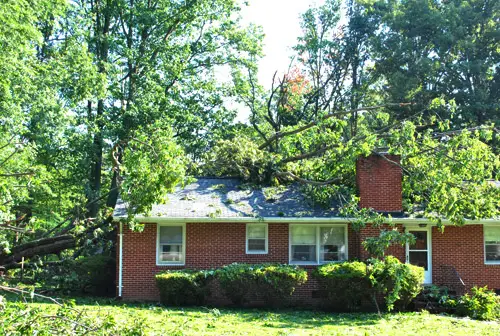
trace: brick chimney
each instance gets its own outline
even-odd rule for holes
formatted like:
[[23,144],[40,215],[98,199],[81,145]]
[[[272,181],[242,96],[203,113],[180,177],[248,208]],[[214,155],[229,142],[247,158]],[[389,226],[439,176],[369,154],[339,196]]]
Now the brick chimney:
[[379,212],[398,213],[402,212],[402,170],[398,165],[401,158],[397,155],[389,155],[382,152],[378,154],[372,154],[367,157],[359,157],[356,164],[356,177],[360,200],[360,207],[365,208],[372,208]]

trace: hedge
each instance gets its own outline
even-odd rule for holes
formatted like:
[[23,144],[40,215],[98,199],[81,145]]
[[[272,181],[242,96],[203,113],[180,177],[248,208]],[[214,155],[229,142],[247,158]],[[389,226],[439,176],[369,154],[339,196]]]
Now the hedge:
[[272,306],[281,306],[286,304],[289,297],[291,297],[297,286],[304,284],[307,280],[307,272],[297,266],[280,264],[258,264],[256,265],[235,263],[218,269],[214,274],[219,283],[225,295],[236,305],[243,305],[248,299],[249,293],[253,293],[257,298],[262,300]]
[[312,274],[318,279],[321,287],[326,292],[325,299],[328,306],[345,307],[349,310],[359,310],[364,302],[370,299],[378,306],[378,296],[384,296],[386,307],[389,311],[395,308],[403,309],[421,292],[424,275],[423,268],[403,263],[393,256],[387,256],[384,260],[371,259],[365,263],[357,261],[322,265]]
[[159,290],[161,303],[168,305],[198,305],[203,304],[208,293],[207,284],[211,277],[209,272],[203,271],[179,270],[167,271],[160,273],[155,276],[157,286]]

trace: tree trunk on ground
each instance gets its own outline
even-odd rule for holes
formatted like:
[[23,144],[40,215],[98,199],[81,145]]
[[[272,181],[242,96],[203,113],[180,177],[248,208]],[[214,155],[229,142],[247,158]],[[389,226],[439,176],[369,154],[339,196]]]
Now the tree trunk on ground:
[[12,249],[12,253],[6,254],[0,254],[0,265],[3,265],[6,269],[11,268],[18,262],[22,260],[23,256],[26,259],[30,258],[36,255],[43,255],[59,253],[59,252],[76,246],[76,238],[71,235],[63,235],[47,238],[43,238],[25,243],[17,246]]

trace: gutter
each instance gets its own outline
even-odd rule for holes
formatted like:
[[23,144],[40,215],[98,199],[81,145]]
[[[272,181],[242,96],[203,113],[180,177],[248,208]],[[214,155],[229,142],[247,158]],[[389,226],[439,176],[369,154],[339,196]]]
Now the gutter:
[[122,284],[123,264],[123,225],[120,221],[119,242],[119,260],[118,281],[118,297],[121,298],[122,296]]
[[[136,216],[135,219],[142,223],[242,223],[240,222],[249,223],[261,222],[270,223],[347,223],[357,220],[354,218],[330,217],[331,218],[309,217],[217,217],[213,218],[209,217],[169,217],[153,216],[149,217],[143,216]],[[435,225],[435,222],[426,218],[394,218],[393,216],[392,221],[395,224],[428,224]],[[464,225],[479,224],[500,224],[500,218],[498,219],[466,220]],[[448,220],[442,220],[443,225],[451,225],[452,223]],[[113,220],[119,220],[125,218],[117,215]]]

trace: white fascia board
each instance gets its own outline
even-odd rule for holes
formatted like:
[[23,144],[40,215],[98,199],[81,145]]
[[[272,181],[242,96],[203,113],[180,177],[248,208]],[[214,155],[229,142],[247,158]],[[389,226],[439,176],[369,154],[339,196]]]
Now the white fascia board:
[[[209,217],[180,217],[136,216],[135,219],[142,223],[168,223],[172,222],[179,223],[207,223],[211,222],[216,223],[256,223],[260,222],[267,223],[347,223],[356,220],[355,218],[351,218],[333,217],[329,218],[309,217],[224,217],[217,217],[213,218]],[[392,223],[408,225],[428,224],[435,225],[435,224],[432,220],[424,218],[392,218]],[[500,219],[483,219],[481,220],[466,220],[465,224],[500,224]],[[442,220],[443,225],[451,225],[450,220]],[[124,217],[114,217],[114,220],[124,219]]]

